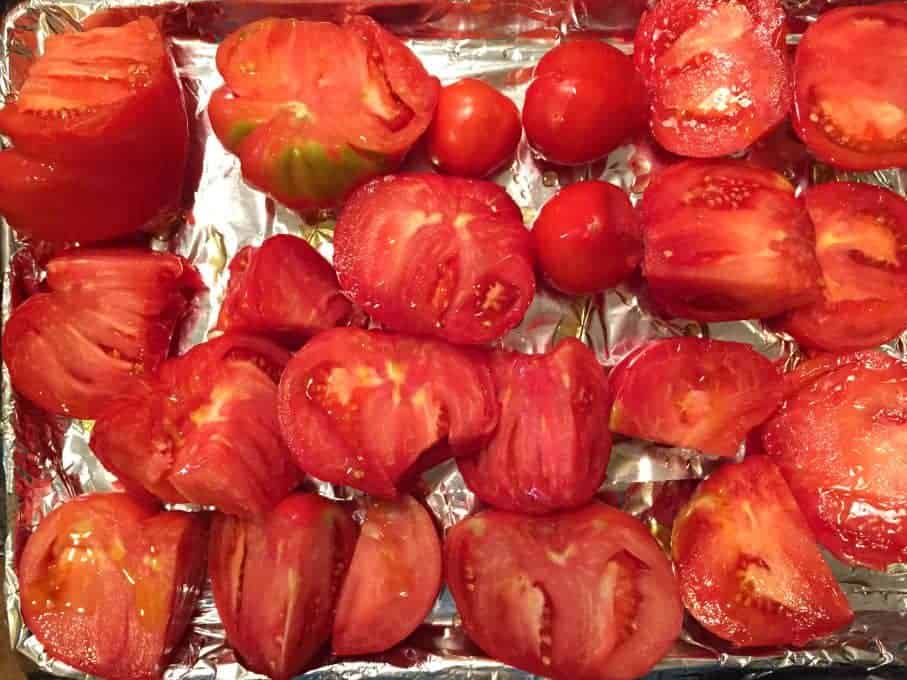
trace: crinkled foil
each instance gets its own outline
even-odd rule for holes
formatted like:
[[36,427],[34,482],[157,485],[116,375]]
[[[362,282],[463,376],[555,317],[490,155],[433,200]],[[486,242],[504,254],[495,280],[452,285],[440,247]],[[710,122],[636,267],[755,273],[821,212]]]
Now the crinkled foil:
[[[179,339],[183,350],[203,340],[216,318],[228,275],[226,266],[238,249],[280,232],[298,234],[331,257],[332,214],[307,222],[243,183],[238,163],[212,135],[204,113],[209,95],[221,82],[214,65],[216,41],[238,25],[270,13],[336,19],[351,11],[370,11],[404,37],[430,70],[447,82],[469,75],[486,79],[521,104],[532,66],[560,34],[583,29],[594,30],[622,49],[629,50],[634,26],[646,0],[503,0],[497,1],[367,0],[344,5],[334,0],[179,2],[153,0],[69,1],[31,0],[9,12],[0,44],[0,94],[14,93],[26,67],[50,33],[79,30],[81,19],[99,10],[141,8],[147,13],[162,15],[191,105],[189,112],[201,169],[190,214],[165,238],[156,239],[153,246],[183,254],[197,266],[209,288]],[[88,677],[49,658],[21,620],[15,564],[25,539],[41,517],[70,496],[110,488],[115,481],[96,460],[87,445],[91,422],[53,419],[14,399],[4,367],[2,390],[2,434],[7,526],[4,550],[6,606],[13,646],[45,671],[64,678]],[[802,650],[757,649],[741,655],[688,620],[681,639],[656,671],[687,674],[721,667],[768,671],[797,666],[823,667],[844,663],[872,669],[907,663],[907,566],[884,574],[846,567],[828,558],[857,615],[851,628]],[[601,362],[610,367],[647,338],[687,334],[748,342],[768,356],[794,366],[799,358],[795,343],[753,321],[705,325],[659,318],[649,312],[640,285],[629,285],[601,296],[570,299],[542,289],[521,326],[504,338],[505,346],[531,353],[546,351],[561,337],[577,336],[594,348]],[[450,595],[445,590],[423,626],[402,646],[378,657],[355,660],[324,659],[303,677],[324,680],[364,678],[425,678],[489,680],[522,680],[531,676],[485,658],[463,636]],[[528,225],[541,205],[563,184],[583,178],[603,178],[625,189],[636,201],[664,157],[647,137],[642,137],[612,153],[606,161],[578,169],[561,169],[536,161],[523,142],[513,166],[496,177],[523,209]],[[603,495],[649,522],[659,538],[667,533],[646,515],[660,484],[705,476],[716,462],[689,451],[624,439],[616,442]],[[191,629],[166,673],[167,680],[249,680],[263,677],[241,668],[227,644],[209,589],[201,597]],[[451,461],[427,473],[424,488],[428,503],[445,528],[474,512],[476,503]],[[798,187],[835,178],[835,171],[790,154],[791,133],[783,129],[750,153],[782,170]],[[15,278],[8,264],[21,246],[5,225],[0,238],[3,265],[3,321],[8,318]],[[832,0],[786,0],[795,27],[805,25]],[[883,171],[857,176],[904,194],[907,172]],[[899,357],[907,357],[907,335],[884,348]],[[349,498],[348,491],[320,483],[318,491],[336,498]],[[409,167],[428,168],[423,151],[415,149]]]

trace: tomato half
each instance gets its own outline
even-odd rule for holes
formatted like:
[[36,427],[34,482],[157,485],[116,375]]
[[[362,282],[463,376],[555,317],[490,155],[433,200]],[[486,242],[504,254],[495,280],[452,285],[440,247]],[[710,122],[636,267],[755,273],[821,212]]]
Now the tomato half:
[[158,374],[142,388],[112,401],[96,421],[90,444],[98,459],[131,489],[143,489],[167,502],[187,502],[213,506],[226,513],[247,516],[259,515],[271,509],[302,480],[281,437],[276,414],[277,382],[289,355],[284,349],[264,339],[236,334],[227,334],[197,346],[181,356],[164,362]]
[[199,275],[185,259],[173,255],[141,250],[90,250],[80,249],[67,252],[49,261],[44,291],[32,296],[14,310],[6,326],[3,338],[3,353],[14,389],[50,413],[80,418],[95,418],[112,398],[126,390],[142,376],[152,373],[167,355],[175,325],[187,311],[191,297],[204,288]]
[[403,174],[373,181],[356,192],[347,203],[337,223],[334,236],[334,263],[342,287],[350,299],[388,329],[414,334],[435,336],[455,343],[481,344],[493,341],[520,323],[534,295],[535,285],[529,233],[524,229],[520,210],[501,187],[489,182],[424,174]]
[[150,680],[161,677],[168,658],[188,627],[205,574],[205,546],[208,518],[201,513],[160,512],[123,494],[95,494],[77,497],[61,505],[44,518],[25,545],[18,568],[22,613],[27,625],[52,657],[86,673],[116,680]]
[[644,256],[643,270],[655,303],[669,315],[703,321],[722,321],[769,317],[819,300],[821,271],[815,255],[813,230],[803,206],[794,196],[794,188],[779,174],[738,161],[688,161],[669,167],[656,175],[645,193],[642,205]]
[[535,518],[493,510],[480,513],[453,526],[445,542],[446,577],[468,636],[492,657],[537,675],[575,680],[629,680],[644,675],[665,654],[681,630],[682,608],[672,567],[659,546],[639,521],[609,506],[597,502],[579,510]]
[[344,575],[350,563],[356,539],[356,526],[343,506],[312,494],[297,493],[286,498],[264,518],[256,521],[217,514],[213,522],[208,561],[214,600],[226,631],[226,639],[238,653],[247,668],[278,680],[287,680],[302,671],[329,638],[334,612]]
[[614,402],[610,420],[611,430],[622,434],[672,445],[697,449],[706,454],[721,456],[735,456],[747,433],[765,421],[780,404],[783,394],[782,378],[771,362],[746,344],[694,338],[676,338],[651,341],[622,361],[610,374],[610,384]]

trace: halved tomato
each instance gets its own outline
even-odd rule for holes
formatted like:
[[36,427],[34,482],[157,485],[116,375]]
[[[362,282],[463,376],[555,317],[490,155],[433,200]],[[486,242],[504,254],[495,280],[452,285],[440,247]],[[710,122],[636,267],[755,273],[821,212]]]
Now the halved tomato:
[[264,339],[236,334],[227,334],[197,346],[162,365],[158,374],[140,389],[116,399],[102,412],[93,429],[90,446],[103,464],[131,489],[143,489],[167,502],[187,502],[213,506],[226,513],[247,516],[261,515],[271,509],[302,480],[281,437],[276,414],[277,382],[290,354],[280,347]]
[[604,479],[610,455],[611,439],[607,424],[610,403],[604,370],[591,350],[577,340],[568,337],[555,350],[545,355],[530,356],[511,352],[496,353],[491,363],[501,410],[500,421],[494,435],[478,456],[458,458],[458,466],[468,486],[484,503],[500,509],[531,514],[539,514],[579,506],[591,500]]
[[816,156],[829,163],[850,169],[865,170],[907,165],[907,89],[901,74],[907,66],[907,57],[901,47],[907,40],[907,6],[899,1],[867,6],[837,8],[821,14],[816,22],[809,25],[798,46],[795,64],[795,105],[793,111],[793,122],[799,136]]
[[802,204],[795,199],[793,187],[779,174],[738,161],[687,161],[670,167],[657,174],[645,193],[642,210],[645,255],[643,269],[656,305],[670,315],[703,321],[721,321],[768,317],[819,300],[821,272],[814,251],[813,230]]
[[803,646],[848,625],[854,616],[841,589],[821,555],[810,530],[778,468],[764,456],[749,456],[741,464],[726,464],[702,483],[673,526],[672,551],[685,607],[708,631],[739,646]]
[[639,521],[609,506],[595,502],[579,510],[534,518],[494,510],[483,512],[453,526],[445,542],[446,575],[464,627],[470,638],[492,657],[537,675],[575,680],[629,680],[644,675],[665,654],[680,632],[683,611],[672,567],[660,547]]
[[430,513],[411,496],[403,496],[397,501],[367,500],[366,514],[350,567],[342,588],[333,627],[332,647],[336,655],[368,654],[385,651],[405,639],[421,624],[432,608],[441,586],[442,566],[441,543]]
[[792,376],[791,385],[796,388],[779,413],[762,427],[764,448],[780,468],[819,542],[837,557],[850,563],[883,570],[889,565],[907,562],[907,407],[907,365],[879,352],[865,352],[842,357],[823,358],[801,365]]
[[237,650],[246,668],[278,680],[287,680],[302,671],[329,638],[338,595],[353,553],[357,532],[355,524],[344,507],[313,494],[296,493],[286,498],[263,519],[251,520],[217,514],[213,522],[208,562],[215,603],[226,630],[227,641]]
[[208,516],[199,513],[161,512],[126,495],[97,493],[71,499],[46,516],[26,543],[18,567],[22,612],[26,623],[51,656],[89,674],[117,680],[150,680],[160,677],[167,664],[167,658],[185,633],[205,576],[205,547]]
[[625,435],[698,450],[709,455],[734,456],[749,432],[767,419],[779,407],[783,394],[782,378],[771,362],[746,344],[694,338],[676,338],[651,341],[622,361],[612,372],[609,379],[614,402],[610,420],[611,430]]
[[362,306],[367,313],[389,329],[414,334],[435,336],[455,343],[481,344],[493,341],[520,323],[534,295],[535,285],[529,233],[524,229],[520,210],[502,188],[490,182],[425,174],[403,174],[373,181],[356,192],[347,203],[337,223],[334,238],[334,263],[342,287],[353,302]]
[[32,296],[14,310],[6,326],[3,338],[3,353],[14,389],[49,412],[79,418],[96,418],[111,398],[127,390],[143,376],[155,371],[168,352],[175,325],[187,310],[191,296],[203,289],[200,276],[184,258],[173,255],[142,250],[80,250],[68,251],[48,262],[45,291]]

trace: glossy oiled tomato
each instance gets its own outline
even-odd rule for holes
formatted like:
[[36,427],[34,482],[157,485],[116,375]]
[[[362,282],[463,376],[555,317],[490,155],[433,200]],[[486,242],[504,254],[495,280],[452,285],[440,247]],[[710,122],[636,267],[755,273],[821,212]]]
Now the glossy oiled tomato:
[[681,630],[682,611],[677,584],[669,561],[650,534],[639,521],[611,507],[596,503],[579,510],[535,518],[493,510],[483,512],[453,526],[445,542],[446,575],[464,627],[470,638],[492,657],[537,675],[574,680],[629,680],[642,676],[665,654]]
[[151,680],[160,678],[172,650],[178,644],[190,620],[205,574],[206,516],[199,513],[159,512],[122,494],[97,494],[78,497],[61,505],[43,519],[26,544],[18,568],[22,612],[26,623],[50,656],[84,672],[113,680]]
[[821,272],[815,256],[813,230],[803,206],[794,196],[794,188],[779,174],[738,161],[689,161],[669,167],[658,174],[646,191],[642,205],[644,248],[643,270],[656,304],[670,315],[703,321],[721,321],[768,317],[819,300]]
[[95,418],[111,398],[126,390],[141,376],[153,372],[167,355],[175,325],[187,310],[191,297],[203,287],[198,273],[182,257],[147,250],[71,250],[47,263],[47,277],[42,290],[15,309],[6,326],[3,338],[3,353],[14,389],[48,412],[80,418]]
[[739,646],[802,646],[845,626],[854,618],[843,592],[823,559],[810,530],[778,468],[764,456],[750,456],[741,464],[726,464],[702,483],[673,526],[672,550],[685,607],[707,630]]
[[807,29],[798,46],[795,64],[795,102],[793,117],[795,129],[813,153],[826,162],[850,169],[873,169],[907,165],[907,87],[901,75],[907,67],[907,55],[900,47],[907,42],[907,6],[899,1],[868,6],[840,8],[824,13]]
[[356,538],[356,526],[343,506],[315,495],[298,493],[288,497],[264,518],[256,521],[218,515],[214,518],[209,554],[209,570],[216,607],[224,624],[227,640],[240,655],[245,667],[278,680],[287,680],[302,671],[329,638],[335,609],[342,582],[352,556]]
[[352,486],[378,496],[393,497],[422,469],[454,455],[474,453],[496,426],[498,411],[490,372],[481,356],[437,341],[350,328],[341,328],[323,332],[298,351],[288,365],[280,384],[279,417],[283,435],[302,469],[321,480]]
[[356,192],[347,203],[337,223],[334,240],[334,262],[343,291],[368,314],[389,329],[421,335],[432,335],[455,343],[480,344],[493,341],[520,323],[535,291],[529,232],[524,229],[519,208],[500,187],[490,182],[421,174],[403,174],[373,181]]

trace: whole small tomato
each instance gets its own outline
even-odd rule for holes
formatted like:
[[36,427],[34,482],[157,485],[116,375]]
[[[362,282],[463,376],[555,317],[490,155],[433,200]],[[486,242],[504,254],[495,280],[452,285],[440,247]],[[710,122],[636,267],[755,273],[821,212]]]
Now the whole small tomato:
[[515,153],[522,131],[518,109],[513,102],[486,82],[472,78],[466,78],[443,88],[440,94],[436,114],[427,136],[429,153],[433,164],[445,173],[470,177],[485,177],[501,167]]

